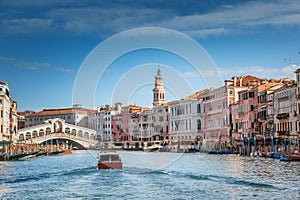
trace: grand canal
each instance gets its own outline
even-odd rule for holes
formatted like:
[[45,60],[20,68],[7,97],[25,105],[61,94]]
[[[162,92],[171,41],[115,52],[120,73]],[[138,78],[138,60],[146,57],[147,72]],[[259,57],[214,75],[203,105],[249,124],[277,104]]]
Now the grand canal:
[[213,199],[293,199],[300,198],[300,167],[299,162],[282,162],[277,160],[262,158],[253,158],[228,155],[187,154],[167,153],[120,152],[123,163],[123,170],[112,170],[100,171],[96,169],[97,159],[97,151],[75,151],[72,155],[44,157],[22,161],[0,163],[0,199],[144,199],[148,198],[155,199],[194,199],[198,198]]

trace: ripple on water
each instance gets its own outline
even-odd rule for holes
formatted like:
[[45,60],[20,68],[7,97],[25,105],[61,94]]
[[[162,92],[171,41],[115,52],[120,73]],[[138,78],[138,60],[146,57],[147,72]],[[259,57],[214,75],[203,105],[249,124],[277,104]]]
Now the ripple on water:
[[120,152],[124,166],[123,170],[97,170],[96,151],[83,151],[66,156],[43,157],[23,162],[11,162],[0,165],[0,195],[5,199],[94,199],[142,199],[146,198],[163,199],[193,199],[197,198],[212,199],[245,199],[262,198],[293,199],[300,197],[299,192],[300,172],[299,163],[284,163],[277,160],[267,159],[253,159],[236,156],[192,154],[153,153],[135,152]]

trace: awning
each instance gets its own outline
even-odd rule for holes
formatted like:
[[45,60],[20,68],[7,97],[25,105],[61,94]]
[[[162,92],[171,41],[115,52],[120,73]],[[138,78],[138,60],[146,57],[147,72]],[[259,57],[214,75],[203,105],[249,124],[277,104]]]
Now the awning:
[[9,141],[3,140],[1,141],[0,142],[0,146],[6,146],[12,143],[12,141]]

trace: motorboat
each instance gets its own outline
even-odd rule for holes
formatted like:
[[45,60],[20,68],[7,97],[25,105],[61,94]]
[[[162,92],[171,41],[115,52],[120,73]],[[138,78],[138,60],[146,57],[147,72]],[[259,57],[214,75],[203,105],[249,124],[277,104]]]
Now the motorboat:
[[143,150],[149,152],[156,152],[162,149],[163,148],[161,144],[158,142],[153,143],[149,142],[144,146]]
[[122,162],[120,157],[118,153],[116,152],[100,152],[98,156],[98,170],[107,169],[122,169]]
[[58,154],[65,154],[63,155],[72,154],[72,150],[64,150]]

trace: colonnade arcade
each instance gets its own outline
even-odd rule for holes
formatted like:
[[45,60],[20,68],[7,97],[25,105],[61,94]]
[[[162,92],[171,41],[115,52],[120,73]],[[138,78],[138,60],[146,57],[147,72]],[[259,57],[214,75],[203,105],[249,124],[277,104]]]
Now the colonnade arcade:
[[50,119],[48,120],[47,120],[42,124],[25,128],[18,131],[18,139],[19,141],[23,141],[39,137],[41,137],[55,133],[55,134],[60,133],[68,134],[79,137],[87,139],[95,140],[96,131],[94,130],[65,123],[63,119]]

